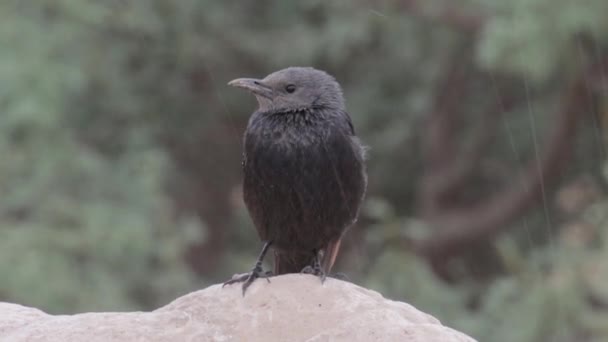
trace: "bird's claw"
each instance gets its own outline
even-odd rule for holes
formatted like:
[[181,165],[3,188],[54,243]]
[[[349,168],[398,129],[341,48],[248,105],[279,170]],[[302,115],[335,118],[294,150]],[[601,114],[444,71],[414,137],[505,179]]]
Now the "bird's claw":
[[320,278],[323,284],[327,277],[348,282],[351,282],[350,278],[345,274],[343,273],[335,273],[327,275],[321,268],[317,269],[309,265],[302,269],[301,272],[303,274],[309,274],[314,275],[320,277]]
[[272,271],[265,271],[260,267],[256,266],[251,272],[247,273],[240,274],[236,274],[229,280],[223,283],[222,287],[236,283],[243,282],[242,289],[242,293],[244,297],[247,288],[258,278],[265,278],[269,284],[270,280],[269,278],[273,275]]
[[301,270],[301,273],[305,274],[309,274],[317,276],[320,278],[323,284],[326,278],[326,274],[322,268],[319,262],[317,257],[316,256],[312,266],[309,265],[305,267]]

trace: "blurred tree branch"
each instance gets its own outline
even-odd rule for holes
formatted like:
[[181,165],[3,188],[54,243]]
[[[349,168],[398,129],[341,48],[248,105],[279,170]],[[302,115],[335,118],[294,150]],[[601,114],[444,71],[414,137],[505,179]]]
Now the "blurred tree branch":
[[[563,103],[555,118],[555,123],[538,158],[530,161],[521,182],[508,182],[522,185],[505,188],[491,196],[466,206],[456,208],[449,199],[456,189],[462,189],[467,186],[465,182],[477,164],[487,143],[496,130],[495,124],[497,120],[494,114],[500,111],[502,105],[493,106],[482,118],[482,122],[474,133],[474,142],[469,150],[457,154],[454,150],[453,123],[460,111],[453,106],[460,98],[464,84],[461,59],[455,59],[448,72],[437,95],[435,108],[429,120],[429,133],[425,138],[423,143],[427,148],[427,161],[428,173],[422,184],[420,196],[423,211],[429,222],[439,230],[432,238],[414,243],[414,249],[428,260],[439,275],[446,277],[446,262],[453,257],[465,254],[470,251],[471,247],[493,237],[506,228],[508,223],[521,215],[536,201],[542,199],[546,184],[555,179],[569,155],[576,132],[577,123],[582,109],[591,96],[590,75],[597,75],[606,64],[605,61],[591,65],[568,86],[563,97]],[[509,96],[505,94],[503,103],[511,104]]]

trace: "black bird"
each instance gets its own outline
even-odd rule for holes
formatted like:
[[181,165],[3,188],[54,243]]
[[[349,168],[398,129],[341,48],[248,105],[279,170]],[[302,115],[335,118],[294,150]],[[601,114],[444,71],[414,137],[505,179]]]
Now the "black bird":
[[249,90],[256,98],[260,107],[251,115],[245,134],[243,161],[244,179],[243,186],[244,200],[264,246],[253,270],[249,273],[235,276],[223,285],[244,281],[242,294],[256,278],[269,276],[273,273],[262,271],[262,261],[271,245],[274,252],[274,275],[304,272],[316,274],[323,280],[330,271],[338,252],[343,234],[356,220],[366,190],[367,180],[364,162],[365,149],[356,136],[350,117],[346,110],[341,88],[335,79],[325,72],[309,67],[290,67],[270,74],[263,79],[241,78],[230,81],[229,85]]

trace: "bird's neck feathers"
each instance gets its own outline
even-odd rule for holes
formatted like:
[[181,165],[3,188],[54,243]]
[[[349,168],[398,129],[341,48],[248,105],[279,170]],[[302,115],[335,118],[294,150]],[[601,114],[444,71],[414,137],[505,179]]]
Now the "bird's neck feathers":
[[288,116],[292,115],[311,116],[315,117],[318,116],[323,116],[326,112],[337,111],[335,112],[343,111],[343,109],[337,108],[333,108],[333,106],[320,103],[314,103],[308,106],[294,107],[275,107],[271,106],[264,108],[259,108],[258,111],[260,113],[267,116],[279,116],[283,115]]
[[290,115],[295,114],[302,115],[306,115],[313,114],[315,108],[309,107],[304,107],[282,108],[276,108],[270,107],[272,108],[260,109],[263,114],[270,116]]

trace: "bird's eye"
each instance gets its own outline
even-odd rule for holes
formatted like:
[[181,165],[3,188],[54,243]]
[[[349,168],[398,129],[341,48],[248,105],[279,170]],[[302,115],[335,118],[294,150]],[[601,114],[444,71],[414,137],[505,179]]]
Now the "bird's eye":
[[290,84],[285,87],[286,92],[291,93],[292,93],[296,90],[296,86],[292,84]]

